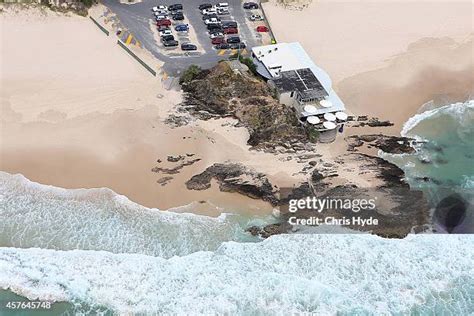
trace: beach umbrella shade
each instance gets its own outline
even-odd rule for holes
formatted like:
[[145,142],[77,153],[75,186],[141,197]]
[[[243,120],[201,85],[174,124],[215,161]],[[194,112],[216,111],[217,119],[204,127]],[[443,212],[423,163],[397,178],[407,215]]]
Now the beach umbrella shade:
[[307,105],[305,106],[304,107],[304,111],[310,114],[313,114],[317,112],[317,108],[315,106],[311,105]]
[[327,121],[323,123],[323,127],[328,130],[331,130],[336,128],[336,124],[332,122]]
[[320,119],[318,117],[314,116],[310,116],[307,118],[307,122],[313,125],[319,124],[320,123]]
[[321,106],[325,108],[329,108],[333,106],[332,102],[328,100],[323,100],[319,102]]
[[345,121],[347,120],[348,116],[346,113],[342,112],[338,112],[336,113],[335,114],[335,115],[338,120]]
[[334,114],[330,113],[325,113],[324,115],[324,119],[327,121],[336,121],[336,116]]

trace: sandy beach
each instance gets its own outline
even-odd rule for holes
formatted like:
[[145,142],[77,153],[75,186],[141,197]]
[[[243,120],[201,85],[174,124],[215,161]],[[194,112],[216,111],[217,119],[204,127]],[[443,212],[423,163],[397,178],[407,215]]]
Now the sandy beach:
[[[447,103],[465,99],[474,91],[473,36],[472,12],[474,4],[470,1],[346,1],[316,0],[303,10],[289,10],[273,1],[263,4],[265,10],[277,40],[282,42],[299,41],[315,62],[329,73],[335,88],[349,111],[357,115],[367,115],[394,122],[395,126],[390,129],[391,133],[398,134],[401,126],[407,119],[415,114],[421,105],[433,99]],[[284,21],[298,21],[298,23],[288,23]],[[298,30],[313,30],[310,32],[302,32]]]
[[[153,77],[117,45],[113,36],[107,38],[88,18],[54,13],[44,9],[32,9],[0,14],[2,29],[13,30],[2,33],[0,170],[24,175],[32,181],[68,188],[108,187],[142,205],[167,209],[194,203],[193,212],[216,215],[224,210],[246,213],[269,213],[273,208],[267,203],[236,194],[220,192],[216,184],[204,191],[190,191],[184,183],[216,162],[239,162],[266,174],[276,186],[292,186],[308,178],[302,170],[303,165],[279,155],[248,150],[246,129],[234,126],[237,122],[231,119],[201,121],[190,118],[188,125],[176,128],[165,123],[165,119],[182,99],[181,92],[164,90],[160,77]],[[368,8],[357,3],[319,1],[302,11],[289,11],[271,3],[265,5],[278,41],[300,41],[317,63],[327,71],[350,113],[374,116],[397,123],[390,131],[398,135],[401,126],[423,103],[437,97],[464,98],[472,88],[473,73],[470,4],[437,3],[433,5],[372,3]],[[168,175],[150,171],[156,167],[173,168],[180,163],[168,162],[168,156],[181,156],[200,160],[182,168],[179,173]],[[318,145],[318,154],[329,161],[345,151],[345,142],[340,136],[336,143]],[[284,22],[283,15],[302,22],[297,25],[317,31],[308,33],[294,32],[295,26]],[[372,185],[352,174],[341,170],[340,176],[352,183],[367,186]],[[395,16],[403,11],[407,20],[403,23]],[[154,66],[158,70],[161,63],[155,59]],[[359,22],[365,19],[371,22],[364,26]],[[353,129],[348,133],[359,133],[363,129]],[[162,186],[165,177],[173,177]]]

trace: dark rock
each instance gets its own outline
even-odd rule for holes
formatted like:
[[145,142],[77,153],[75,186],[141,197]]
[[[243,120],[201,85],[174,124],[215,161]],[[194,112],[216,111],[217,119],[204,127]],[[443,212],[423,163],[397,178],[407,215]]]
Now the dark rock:
[[170,176],[166,176],[164,177],[163,177],[157,180],[157,183],[163,186],[164,186],[169,183],[169,181],[173,179],[174,178]]

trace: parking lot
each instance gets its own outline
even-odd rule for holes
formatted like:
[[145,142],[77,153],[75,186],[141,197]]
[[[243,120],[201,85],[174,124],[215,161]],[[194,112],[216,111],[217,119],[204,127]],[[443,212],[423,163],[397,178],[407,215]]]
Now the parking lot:
[[[148,50],[157,58],[164,62],[163,71],[169,76],[177,76],[191,64],[196,64],[204,68],[212,67],[218,61],[238,52],[244,56],[249,54],[251,47],[269,43],[271,39],[267,33],[258,33],[255,28],[260,25],[266,25],[265,21],[253,22],[248,18],[253,14],[261,14],[260,10],[244,10],[242,6],[243,1],[237,0],[228,0],[229,15],[219,16],[222,21],[235,21],[238,25],[238,35],[247,48],[241,50],[233,49],[215,49],[210,38],[207,27],[204,23],[201,12],[198,8],[199,4],[206,3],[217,4],[217,2],[204,0],[200,1],[190,0],[165,0],[161,1],[147,0],[133,4],[124,4],[114,0],[103,0],[103,4],[107,6],[117,17],[124,32],[132,34],[136,42]],[[189,24],[189,34],[176,34],[175,38],[180,43],[189,42],[196,45],[198,49],[194,51],[183,51],[179,47],[166,48],[161,44],[153,13],[151,8],[158,5],[170,5],[177,3],[183,4],[184,21],[173,21],[172,30],[176,24]]]

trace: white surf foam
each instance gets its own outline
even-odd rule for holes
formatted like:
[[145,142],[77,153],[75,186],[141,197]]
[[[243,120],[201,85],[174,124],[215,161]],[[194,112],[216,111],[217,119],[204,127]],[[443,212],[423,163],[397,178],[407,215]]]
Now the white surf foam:
[[292,313],[311,312],[324,315],[345,314],[444,314],[465,315],[474,309],[474,236],[421,235],[410,236],[403,240],[390,240],[368,235],[279,235],[260,243],[225,242],[214,252],[198,252],[186,256],[167,259],[135,254],[113,254],[106,252],[0,248],[0,287],[31,298],[79,301],[107,306],[120,313],[195,314],[288,315]]
[[474,109],[474,100],[470,100],[463,103],[457,103],[444,106],[435,109],[429,110],[419,114],[417,114],[410,118],[404,125],[400,134],[405,137],[409,136],[413,137],[417,135],[411,135],[409,132],[422,121],[442,115],[447,114],[457,118],[461,119],[467,108],[468,109]]
[[215,250],[223,241],[251,239],[238,222],[246,220],[235,215],[227,215],[216,218],[185,213],[175,213],[146,208],[135,203],[109,189],[85,189],[71,190],[33,183],[21,175],[12,175],[0,171],[0,246],[21,247],[38,247],[65,250],[75,249],[104,250],[116,253],[131,252],[166,257],[186,254],[201,250]]

